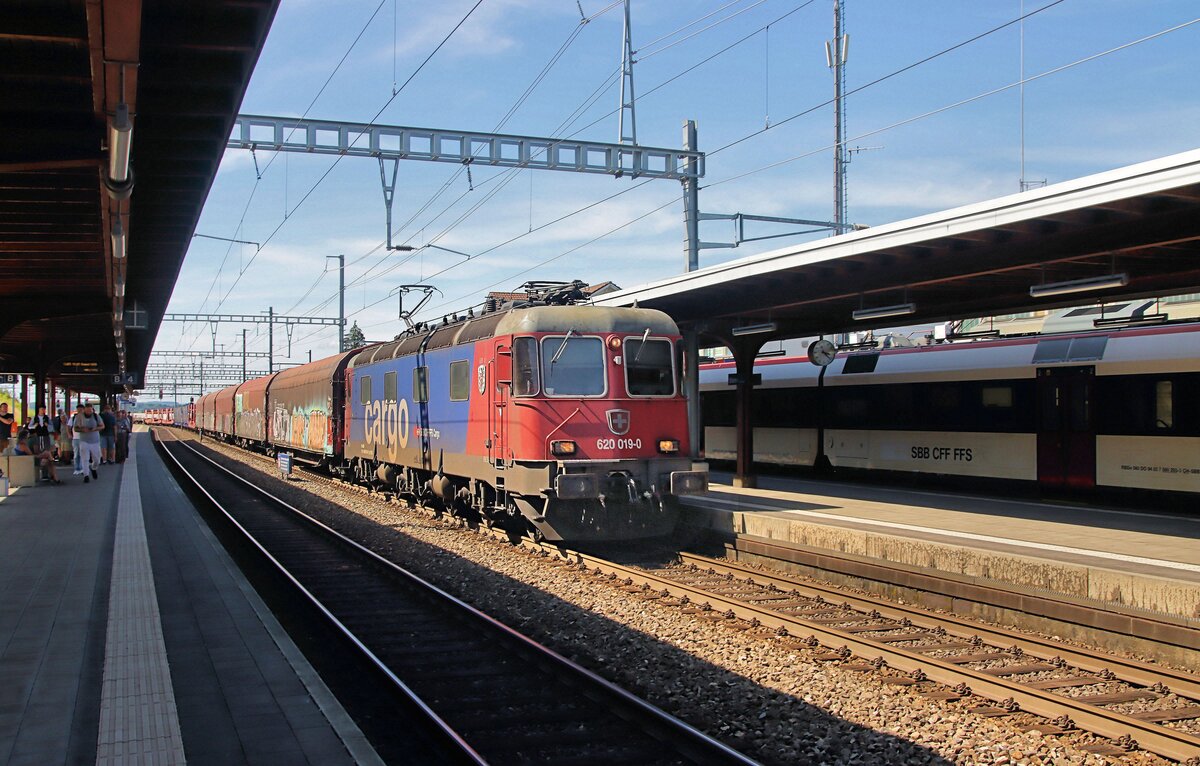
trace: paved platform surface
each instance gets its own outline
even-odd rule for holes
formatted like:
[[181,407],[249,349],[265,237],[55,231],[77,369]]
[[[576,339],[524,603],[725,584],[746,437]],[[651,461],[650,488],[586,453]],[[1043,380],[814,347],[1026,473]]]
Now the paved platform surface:
[[148,433],[134,434],[131,459],[122,465],[102,466],[98,480],[87,483],[60,469],[63,485],[24,487],[0,501],[0,764],[72,763],[313,764],[379,763],[377,756],[210,533],[154,451]]
[[988,497],[980,495],[804,479],[760,477],[756,489],[730,487],[728,475],[714,472],[710,495],[684,501],[692,523],[728,533],[784,542],[808,548],[988,580],[1200,621],[1200,510],[1194,515]]

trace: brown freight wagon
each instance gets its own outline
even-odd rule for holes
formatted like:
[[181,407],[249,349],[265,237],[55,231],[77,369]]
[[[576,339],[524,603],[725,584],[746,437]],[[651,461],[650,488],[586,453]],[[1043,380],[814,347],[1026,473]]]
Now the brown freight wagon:
[[325,458],[342,455],[341,426],[346,368],[351,359],[363,349],[355,349],[301,366],[278,372],[269,387],[269,404],[271,411],[269,430],[269,440],[275,451],[294,451],[304,453],[311,457]]
[[267,443],[269,418],[267,408],[268,388],[279,373],[275,373],[244,382],[237,390],[234,397],[234,435],[236,441],[244,446]]

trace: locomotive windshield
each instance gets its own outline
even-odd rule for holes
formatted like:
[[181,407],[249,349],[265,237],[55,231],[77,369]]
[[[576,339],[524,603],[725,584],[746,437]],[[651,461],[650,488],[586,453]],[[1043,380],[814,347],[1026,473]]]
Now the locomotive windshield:
[[672,345],[669,340],[659,339],[636,338],[627,340],[625,344],[625,363],[627,387],[628,394],[632,396],[668,396],[674,394],[674,379],[672,359]]
[[597,396],[605,394],[605,362],[603,341],[599,338],[569,335],[549,336],[542,339],[542,357],[544,361],[543,382],[545,393],[551,396]]

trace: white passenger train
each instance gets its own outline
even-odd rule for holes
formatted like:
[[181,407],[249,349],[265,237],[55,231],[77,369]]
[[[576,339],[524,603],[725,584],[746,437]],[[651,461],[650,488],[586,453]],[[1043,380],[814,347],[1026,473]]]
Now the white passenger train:
[[[754,369],[763,379],[754,392],[754,461],[767,465],[810,466],[827,461],[832,467],[1017,480],[1054,488],[1122,487],[1200,493],[1200,323],[958,342],[842,354],[823,373],[805,357],[760,358]],[[731,361],[701,367],[704,456],[710,460],[735,460],[735,393],[727,379],[735,368]]]

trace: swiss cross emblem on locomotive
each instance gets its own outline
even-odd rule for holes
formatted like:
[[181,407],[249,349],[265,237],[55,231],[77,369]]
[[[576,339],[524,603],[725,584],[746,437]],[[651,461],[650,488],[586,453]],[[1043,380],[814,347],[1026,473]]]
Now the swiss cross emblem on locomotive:
[[631,420],[629,410],[615,409],[613,410],[608,410],[606,414],[609,429],[614,435],[621,436],[629,432]]

